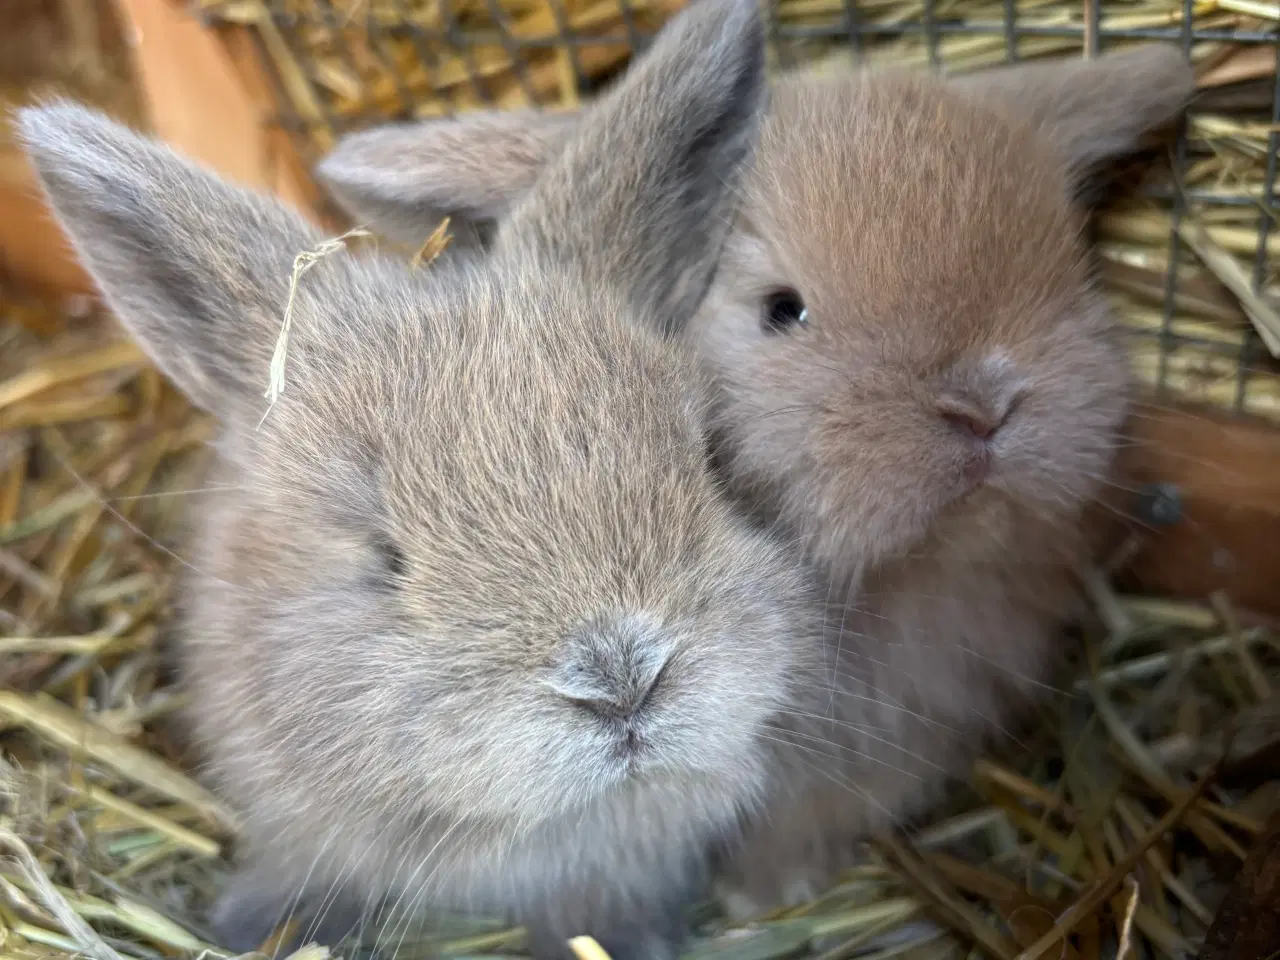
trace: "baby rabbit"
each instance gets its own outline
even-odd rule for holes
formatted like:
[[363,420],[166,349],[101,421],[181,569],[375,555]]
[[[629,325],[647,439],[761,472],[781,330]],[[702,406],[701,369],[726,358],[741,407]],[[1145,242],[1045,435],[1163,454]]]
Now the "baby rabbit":
[[703,300],[728,231],[741,168],[756,139],[764,91],[763,32],[754,0],[700,0],[674,21],[622,83],[584,113],[558,156],[498,230],[491,256],[415,270],[390,257],[333,256],[305,275],[296,294],[285,391],[268,411],[262,398],[296,255],[320,239],[303,220],[272,200],[234,187],[96,114],[68,103],[21,111],[20,130],[53,209],[111,306],[169,377],[222,421],[216,496],[201,517],[185,595],[183,659],[212,773],[242,813],[247,861],[215,917],[225,947],[251,949],[296,905],[311,936],[337,897],[357,908],[379,901],[502,914],[526,926],[539,956],[563,956],[567,936],[592,934],[618,957],[671,957],[680,936],[679,906],[702,874],[704,853],[761,800],[768,768],[766,723],[820,657],[816,623],[806,642],[807,580],[790,554],[736,513],[706,462],[704,385],[694,356],[661,331],[679,331]]
[[[1193,88],[1191,69],[1173,47],[1151,46],[1095,60],[1014,66],[950,80],[919,71],[857,71],[829,79],[795,73],[776,82],[740,215],[712,290],[687,332],[719,386],[715,421],[726,478],[763,518],[799,540],[827,583],[826,659],[839,679],[827,689],[808,689],[785,721],[794,750],[779,756],[792,797],[760,821],[729,870],[735,910],[746,913],[811,896],[850,855],[855,837],[914,814],[945,775],[963,772],[985,736],[1004,729],[1019,704],[1051,675],[1060,622],[1070,607],[1083,508],[1104,485],[1127,404],[1125,348],[1085,267],[1084,220],[1073,201],[1087,173],[1175,116]],[[574,129],[575,117],[531,112],[471,116],[356,134],[322,162],[319,171],[352,213],[408,240],[421,240],[444,212],[480,228],[504,215]]]

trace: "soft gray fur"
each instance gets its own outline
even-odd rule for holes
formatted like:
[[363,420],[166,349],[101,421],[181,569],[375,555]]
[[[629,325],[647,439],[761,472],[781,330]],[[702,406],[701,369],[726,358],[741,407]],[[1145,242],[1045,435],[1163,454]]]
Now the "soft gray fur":
[[499,231],[490,257],[412,270],[393,259],[341,254],[319,263],[299,284],[284,393],[265,418],[264,389],[295,255],[321,239],[301,219],[269,199],[230,186],[165,149],[77,105],[23,110],[18,125],[54,210],[111,306],[169,377],[223,422],[214,492],[200,516],[185,592],[182,657],[212,775],[244,815],[245,871],[217,913],[225,946],[253,948],[294,903],[310,923],[381,900],[502,913],[527,926],[540,955],[562,956],[566,936],[592,933],[620,957],[670,957],[678,940],[680,900],[701,881],[705,851],[764,798],[770,718],[820,659],[804,620],[813,603],[790,556],[739,520],[705,462],[705,388],[694,356],[657,332],[680,328],[696,309],[713,274],[757,128],[764,88],[762,29],[754,0],[700,0],[674,21],[624,80],[581,117],[572,138]]

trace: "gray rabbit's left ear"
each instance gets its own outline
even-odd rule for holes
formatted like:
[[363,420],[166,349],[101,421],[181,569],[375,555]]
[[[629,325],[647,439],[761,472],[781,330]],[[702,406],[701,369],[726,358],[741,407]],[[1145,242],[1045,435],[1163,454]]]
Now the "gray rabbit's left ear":
[[345,137],[319,164],[316,172],[338,202],[353,218],[392,240],[413,247],[421,245],[446,215],[451,219],[450,231],[457,246],[482,243],[515,200],[529,192],[542,169],[553,159],[576,126],[579,113],[530,111],[478,111],[455,118],[379,127]]
[[[316,245],[319,238],[311,225],[272,197],[237,187],[174,152],[164,144],[134,132],[95,111],[65,100],[19,110],[16,127],[50,208],[111,309],[165,374],[198,405],[221,417],[260,414],[263,393],[295,255]],[[335,273],[350,268],[341,258],[332,266]]]
[[985,99],[996,98],[1032,121],[1065,157],[1075,178],[1083,178],[1102,164],[1137,149],[1146,135],[1171,123],[1186,105],[1195,90],[1194,72],[1182,52],[1169,44],[1150,44],[1090,60],[1079,59],[1036,62],[991,69],[954,77],[949,81],[957,90]]

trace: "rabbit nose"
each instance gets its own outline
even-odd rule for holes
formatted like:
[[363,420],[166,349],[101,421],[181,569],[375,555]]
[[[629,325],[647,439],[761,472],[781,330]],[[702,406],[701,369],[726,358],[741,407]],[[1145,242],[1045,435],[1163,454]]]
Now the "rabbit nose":
[[998,427],[990,419],[970,413],[945,412],[942,417],[954,427],[968,433],[981,440],[989,439]]
[[606,624],[595,623],[576,631],[567,641],[567,648],[553,674],[551,685],[559,694],[572,703],[605,719],[625,719],[633,716],[650,700],[664,673],[667,660],[666,646],[654,632],[628,618]]
[[606,678],[604,683],[597,685],[593,690],[577,693],[564,689],[560,691],[572,704],[605,720],[626,720],[636,715],[645,705],[656,684],[657,678],[643,679],[636,673],[630,675]]
[[980,405],[964,399],[949,397],[939,402],[938,414],[963,441],[964,452],[959,471],[968,485],[975,486],[984,482],[992,469],[993,450],[990,442],[1001,427],[1002,419],[992,415]]
[[611,698],[599,698],[583,699],[571,698],[570,702],[604,720],[616,721],[629,719],[634,716],[644,701],[644,698],[633,698],[616,696]]
[[1001,419],[976,405],[961,401],[945,401],[940,405],[939,412],[942,419],[959,432],[982,441],[990,440],[1003,424]]

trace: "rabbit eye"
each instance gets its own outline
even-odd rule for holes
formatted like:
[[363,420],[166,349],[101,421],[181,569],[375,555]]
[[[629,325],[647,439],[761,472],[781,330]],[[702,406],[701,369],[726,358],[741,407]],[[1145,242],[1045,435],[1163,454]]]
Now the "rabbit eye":
[[386,570],[393,578],[398,579],[403,577],[407,571],[407,561],[399,547],[390,538],[380,537],[375,544]]
[[764,309],[763,326],[766,332],[777,333],[786,331],[798,326],[806,326],[808,321],[808,311],[798,292],[792,289],[782,289],[772,293],[765,298]]

